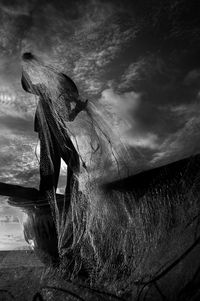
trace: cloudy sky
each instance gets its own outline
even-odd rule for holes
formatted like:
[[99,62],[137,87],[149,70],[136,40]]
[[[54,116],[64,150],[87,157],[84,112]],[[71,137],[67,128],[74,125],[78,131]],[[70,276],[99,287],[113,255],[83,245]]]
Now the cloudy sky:
[[[33,119],[37,100],[24,92],[20,85],[21,69],[20,62],[21,54],[26,51],[30,51],[65,73],[75,81],[83,98],[98,102],[102,105],[112,108],[113,113],[120,114],[128,125],[126,130],[119,130],[121,137],[133,150],[137,155],[136,164],[140,165],[141,169],[146,169],[180,159],[199,152],[200,124],[200,58],[199,54],[200,46],[199,6],[197,1],[172,0],[108,1],[92,0],[88,1],[36,0],[27,1],[23,0],[4,1],[0,0],[0,146],[0,181],[38,187],[38,161],[35,154],[38,142],[37,136],[33,131]],[[2,197],[1,214],[0,235],[6,234],[5,224],[17,223],[18,211],[14,210],[7,214],[8,207]],[[0,249],[5,247],[9,241],[1,239]],[[19,238],[19,234],[16,229],[12,234]],[[9,217],[7,221],[3,221],[5,214]],[[61,186],[65,183],[62,178]]]

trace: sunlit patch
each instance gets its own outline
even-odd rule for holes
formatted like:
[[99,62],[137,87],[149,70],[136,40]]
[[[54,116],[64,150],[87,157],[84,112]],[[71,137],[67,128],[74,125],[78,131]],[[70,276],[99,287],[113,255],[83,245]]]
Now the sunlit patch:
[[12,92],[10,88],[6,86],[2,86],[1,88],[0,86],[0,104],[7,105],[13,104],[15,102],[16,98],[15,94]]
[[63,159],[61,159],[61,174],[64,174],[65,175],[67,171],[67,166]]
[[28,243],[31,249],[34,249],[35,245],[34,240],[30,239],[29,238]]
[[38,141],[36,146],[35,149],[35,154],[37,158],[40,158],[40,141]]
[[22,218],[21,216],[20,222],[22,225],[26,223],[28,220],[28,214],[24,213],[23,212]]

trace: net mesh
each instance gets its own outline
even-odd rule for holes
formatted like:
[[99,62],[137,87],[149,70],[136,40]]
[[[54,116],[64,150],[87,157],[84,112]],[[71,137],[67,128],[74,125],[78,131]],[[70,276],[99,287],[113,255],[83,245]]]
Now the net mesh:
[[[170,232],[172,245],[174,236],[183,229],[199,210],[198,198],[199,172],[199,156],[180,165],[162,169],[155,174],[150,174],[138,180],[138,178],[133,178],[131,184],[123,183],[123,189],[117,184],[111,189],[102,189],[99,174],[103,176],[106,170],[117,174],[127,169],[127,165],[123,163],[123,157],[131,163],[131,155],[124,146],[116,148],[116,138],[102,117],[94,105],[81,101],[75,84],[67,77],[33,57],[24,61],[22,83],[25,90],[39,96],[39,100],[36,113],[35,128],[39,135],[41,145],[40,158],[40,191],[49,202],[57,232],[58,242],[58,250],[60,258],[59,270],[64,278],[73,278],[82,273],[83,269],[87,271],[90,284],[109,286],[111,291],[131,287],[132,281],[153,274],[160,266],[148,266],[148,261],[155,257],[162,241],[167,241]],[[87,119],[79,122],[79,129],[90,129],[90,144],[91,154],[88,161],[84,159],[76,141],[77,132],[73,133],[72,129],[78,115],[82,111],[86,112]],[[56,194],[61,157],[67,165],[67,179],[64,202],[58,204]],[[84,166],[84,189],[80,189],[80,174]],[[174,251],[174,257],[178,249],[176,247]],[[178,231],[177,225],[182,225]],[[70,138],[74,138],[74,145]],[[147,181],[147,187],[143,181]]]
[[[35,119],[35,129],[38,133],[40,144],[40,185],[39,189],[42,196],[49,202],[57,231],[58,239],[58,248],[61,255],[63,248],[67,249],[68,244],[70,245],[72,234],[69,218],[67,218],[68,209],[72,192],[78,190],[78,184],[76,178],[80,168],[79,157],[77,152],[69,137],[68,130],[65,121],[72,121],[79,112],[83,109],[85,104],[80,100],[78,91],[73,81],[63,74],[57,72],[51,68],[44,66],[33,58],[26,60],[22,76],[22,86],[26,91],[39,96]],[[66,188],[64,202],[58,206],[56,198],[56,191],[58,183],[60,169],[61,157],[68,166]],[[38,82],[34,83],[35,76]]]

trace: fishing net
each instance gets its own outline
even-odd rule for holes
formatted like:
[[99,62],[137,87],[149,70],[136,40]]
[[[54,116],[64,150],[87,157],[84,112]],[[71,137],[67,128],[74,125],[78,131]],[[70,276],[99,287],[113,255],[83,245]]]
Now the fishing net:
[[[30,54],[25,54],[23,58],[24,59],[22,79],[22,87],[28,92],[39,96],[35,119],[34,129],[38,134],[40,142],[40,186],[39,188],[41,196],[47,200],[50,205],[58,236],[58,248],[61,253],[62,247],[66,249],[70,244],[72,233],[71,225],[67,225],[67,215],[70,202],[72,195],[78,193],[78,183],[76,178],[80,167],[79,156],[69,137],[69,132],[66,126],[66,121],[72,121],[80,111],[85,108],[86,103],[82,102],[79,96],[78,90],[72,80],[64,74],[58,72],[49,66],[45,66]],[[65,195],[64,201],[58,203],[56,197],[56,191],[59,177],[61,157],[67,165],[67,177]]]
[[[170,255],[176,257],[180,250],[174,246],[180,233],[199,211],[198,194],[199,172],[199,156],[176,164],[134,177],[129,175],[128,181],[116,182],[104,189],[101,180],[104,176],[121,175],[121,179],[133,169],[133,149],[129,152],[117,136],[107,124],[105,119],[99,114],[94,104],[82,101],[75,85],[67,76],[46,65],[30,54],[25,54],[23,58],[23,66],[22,85],[26,91],[39,96],[35,120],[35,129],[38,133],[40,141],[40,193],[49,203],[57,235],[57,243],[59,258],[59,270],[63,278],[71,279],[86,272],[91,285],[102,285],[111,291],[118,292],[119,288],[126,290],[131,289],[133,282],[139,279],[152,277],[162,267],[162,263],[151,264],[153,258],[158,258],[160,249],[167,248],[167,241],[171,241]],[[60,202],[56,196],[61,157],[67,165],[67,176],[64,200]],[[80,118],[78,125],[74,131],[73,125],[82,113],[86,113],[85,118]],[[81,145],[75,140],[79,134],[79,140],[86,140],[90,138],[89,142]],[[80,175],[85,169],[83,188]],[[124,164],[123,156],[126,162],[130,162],[128,166]],[[84,136],[86,130],[89,134]]]
[[[114,174],[119,172],[119,155],[113,151],[112,135],[106,129],[106,121],[102,121],[96,113],[95,120],[87,106],[87,102],[82,101],[75,85],[71,79],[51,67],[46,65],[31,54],[26,52],[23,57],[22,85],[25,91],[39,96],[35,118],[35,129],[38,133],[40,142],[40,195],[48,201],[57,233],[57,243],[60,260],[59,265],[64,277],[72,278],[86,270],[94,281],[100,280],[100,270],[103,278],[109,268],[110,276],[118,264],[120,271],[126,272],[122,262],[120,270],[120,261],[124,261],[121,252],[121,246],[115,250],[112,243],[119,239],[126,233],[126,217],[122,222],[116,227],[119,218],[116,206],[112,201],[109,205],[99,191],[99,181],[94,181],[98,176],[95,172],[103,175],[112,168],[114,162],[115,169]],[[76,137],[71,130],[71,125],[79,113],[87,110],[87,119],[82,120],[78,127],[82,132],[89,130],[89,150],[91,154],[88,161],[82,156],[78,146],[74,147],[71,138],[76,142]],[[59,176],[61,157],[67,165],[67,176],[64,200],[60,203],[56,197],[56,190]],[[79,174],[81,168],[87,170],[85,175],[89,184],[84,190],[79,189]],[[31,214],[29,221],[29,228],[34,228],[36,215]],[[37,234],[40,238],[41,230],[38,229]],[[88,154],[87,146],[83,153]],[[26,235],[30,237],[31,233],[27,231]],[[76,135],[79,134],[76,128]]]

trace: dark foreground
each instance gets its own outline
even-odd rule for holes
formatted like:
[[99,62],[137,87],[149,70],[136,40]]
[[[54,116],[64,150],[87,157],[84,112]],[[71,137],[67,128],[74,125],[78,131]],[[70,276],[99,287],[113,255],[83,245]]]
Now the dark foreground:
[[39,288],[40,284],[40,280],[42,276],[44,268],[43,265],[37,258],[32,251],[1,251],[0,254],[0,300],[3,301],[17,300],[26,301],[32,300],[34,294]]
[[[49,301],[54,300],[60,301],[64,300],[71,301],[83,300],[88,301],[115,301],[119,300],[130,301],[149,300],[153,301],[160,300],[195,301],[200,300],[200,242],[186,254],[187,247],[192,245],[193,239],[189,234],[194,231],[192,224],[180,239],[173,242],[168,248],[169,258],[170,263],[173,256],[176,264],[169,269],[170,265],[169,263],[164,266],[163,258],[155,257],[153,265],[162,267],[153,281],[146,284],[133,284],[132,296],[124,294],[119,297],[109,294],[100,290],[90,289],[88,284],[75,282],[71,283],[60,278],[56,274],[46,273],[44,265],[38,259],[32,251],[12,251],[0,252],[0,301],[6,301],[15,300],[20,301],[45,300]],[[183,254],[182,259],[172,255],[177,247],[180,249],[180,255]],[[38,292],[41,292],[42,300],[39,296],[34,298]],[[149,272],[151,272],[152,266],[149,266]]]

